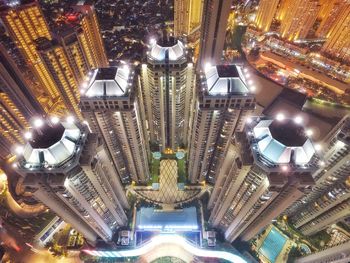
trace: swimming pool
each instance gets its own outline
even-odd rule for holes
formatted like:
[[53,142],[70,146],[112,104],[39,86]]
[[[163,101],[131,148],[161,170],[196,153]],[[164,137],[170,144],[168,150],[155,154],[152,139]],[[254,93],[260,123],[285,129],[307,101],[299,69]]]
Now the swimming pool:
[[272,227],[259,250],[259,254],[260,253],[268,259],[271,263],[275,263],[278,256],[281,252],[288,238],[283,235],[274,227]]

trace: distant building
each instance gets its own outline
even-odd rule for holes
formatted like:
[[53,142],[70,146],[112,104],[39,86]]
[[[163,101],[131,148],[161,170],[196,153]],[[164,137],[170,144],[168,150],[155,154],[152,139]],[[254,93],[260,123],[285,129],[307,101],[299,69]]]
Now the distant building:
[[41,103],[46,104],[45,107],[49,108],[51,112],[60,111],[64,107],[61,102],[59,89],[48,71],[48,68],[43,63],[39,55],[35,42],[39,38],[46,38],[49,40],[53,39],[39,4],[37,0],[29,0],[24,3],[11,6],[3,5],[0,12],[0,17],[13,41],[14,41],[24,57],[28,62],[29,67],[39,83],[45,94],[49,97],[49,101],[42,101]]
[[313,187],[311,192],[304,196],[287,209],[286,213],[289,217],[291,222],[304,234],[309,235],[313,234],[349,216],[350,214],[350,117],[348,116],[341,120],[337,126],[330,133],[323,142],[324,147],[322,160],[319,162],[323,165],[313,174],[317,184]]
[[338,14],[337,18],[327,36],[327,40],[324,44],[321,51],[332,58],[335,58],[343,61],[350,62],[350,56],[349,52],[350,46],[350,40],[349,36],[350,32],[350,27],[348,26],[350,22],[350,3],[346,2],[341,9]]
[[312,174],[317,168],[317,156],[312,142],[306,135],[303,126],[290,119],[271,119],[259,117],[248,119],[244,132],[235,134],[235,138],[230,145],[224,161],[219,171],[217,180],[209,201],[208,207],[212,209],[209,221],[212,225],[224,231],[225,239],[231,242],[238,238],[247,241],[251,239],[283,212],[286,208],[306,193],[314,183]]
[[197,70],[203,70],[205,63],[220,64],[223,53],[224,45],[225,41],[227,24],[232,2],[231,0],[204,0],[203,5],[203,15],[201,23],[200,50],[199,58],[197,62]]
[[346,263],[350,262],[350,241],[347,241],[347,242],[339,244],[333,247],[329,248],[325,248],[321,250],[302,257],[297,258],[294,263],[322,263],[329,262]]
[[150,172],[148,164],[149,152],[148,140],[145,139],[138,101],[136,97],[137,87],[137,83],[133,73],[127,66],[122,67],[100,68],[94,70],[91,75],[91,80],[81,97],[80,107],[84,117],[88,122],[92,130],[103,138],[104,143],[113,161],[121,181],[126,184],[132,181],[144,183],[148,181],[150,177]]
[[7,53],[6,49],[0,43],[0,159],[6,160],[12,156],[13,149],[15,148],[17,143],[23,143],[24,133],[22,131],[30,126],[28,122],[34,116],[43,114],[44,110],[33,94],[23,76],[12,59]]
[[63,26],[55,31],[55,37],[60,45],[61,45],[68,59],[73,72],[75,77],[78,81],[79,84],[81,84],[86,76],[92,69],[98,67],[91,62],[92,54],[86,53],[90,51],[87,46],[87,41],[86,36],[80,26]]
[[329,37],[329,34],[332,28],[337,22],[337,21],[345,10],[347,5],[349,5],[350,4],[346,4],[347,0],[331,0],[322,4],[321,7],[319,14],[319,18],[321,19],[321,22],[316,32],[317,37]]
[[205,180],[214,183],[217,175],[231,140],[235,131],[242,131],[245,119],[252,114],[255,108],[255,99],[249,88],[253,88],[244,75],[241,68],[235,65],[220,65],[206,68],[205,72],[201,77],[200,83],[197,89],[197,95],[195,99],[194,113],[191,132],[191,136],[189,142],[188,166],[189,178],[192,183],[196,183]]
[[316,20],[320,6],[318,0],[297,0],[295,1],[288,1],[284,8],[287,10],[283,19],[281,20],[280,33],[282,37],[290,41],[294,41],[300,39],[305,39]]
[[[78,1],[77,5],[72,6],[74,11],[78,13],[72,14],[71,13],[71,17],[67,19],[77,19],[77,22],[80,24],[83,31],[85,42],[83,47],[86,54],[88,54],[88,58],[90,65],[94,65],[95,68],[102,67],[108,67],[109,64],[106,53],[105,48],[101,34],[98,20],[94,6],[91,4],[84,3],[84,1]],[[77,17],[75,18],[75,14]]]
[[257,14],[255,19],[255,23],[258,28],[264,32],[268,32],[270,28],[272,22],[275,16],[275,15],[279,1],[280,0],[261,0],[259,3]]
[[158,42],[152,41],[151,45],[147,53],[147,60],[145,64],[142,64],[140,80],[141,80],[139,98],[142,109],[142,118],[145,123],[145,130],[147,130],[147,136],[150,140],[151,145],[159,145],[159,149],[163,151],[167,150],[176,151],[178,147],[182,148],[186,146],[189,132],[190,120],[192,112],[192,102],[194,95],[194,85],[195,77],[193,64],[185,46],[181,41],[170,38]]
[[63,47],[59,45],[56,41],[51,40],[51,41],[46,38],[39,38],[35,41],[36,43],[39,57],[43,64],[47,70],[47,72],[55,83],[57,88],[60,95],[60,99],[63,101],[66,108],[70,114],[73,114],[81,118],[80,110],[78,105],[80,99],[79,82],[75,75],[73,70],[69,63],[68,57],[64,51]]
[[199,33],[201,24],[203,4],[203,0],[174,0],[174,33],[175,37],[190,36],[194,34]]
[[17,164],[17,170],[24,178],[23,185],[27,191],[32,192],[34,197],[48,207],[66,222],[83,235],[89,242],[94,243],[98,237],[107,242],[111,240],[114,232],[118,227],[127,225],[127,218],[121,203],[126,197],[123,189],[116,176],[116,172],[104,147],[99,143],[97,134],[88,133],[88,128],[74,123],[70,117],[66,122],[61,122],[55,117],[50,121],[37,121],[37,128],[32,131],[32,137],[25,146]]

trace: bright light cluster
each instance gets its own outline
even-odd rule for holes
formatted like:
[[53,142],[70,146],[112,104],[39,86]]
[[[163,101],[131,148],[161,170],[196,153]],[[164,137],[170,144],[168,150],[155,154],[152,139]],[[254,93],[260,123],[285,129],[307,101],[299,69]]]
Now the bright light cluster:
[[201,257],[213,258],[226,260],[230,262],[241,263],[247,263],[244,259],[239,256],[229,252],[224,251],[210,250],[203,249],[198,247],[191,244],[184,238],[178,235],[159,235],[154,237],[148,242],[138,248],[130,250],[106,251],[88,250],[84,250],[84,252],[92,256],[105,257],[133,257],[143,255],[153,250],[157,247],[166,244],[171,244],[176,245],[181,247],[190,253],[196,256]]

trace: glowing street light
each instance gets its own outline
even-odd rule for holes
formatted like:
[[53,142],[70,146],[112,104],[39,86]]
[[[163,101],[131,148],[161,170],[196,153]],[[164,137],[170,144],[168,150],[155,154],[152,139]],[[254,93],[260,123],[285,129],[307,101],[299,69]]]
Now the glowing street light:
[[24,150],[23,146],[18,146],[15,148],[15,152],[20,155],[21,153],[22,155]]
[[276,116],[276,120],[281,121],[282,121],[286,118],[285,117],[283,113],[278,113]]
[[36,118],[38,119],[35,119],[33,123],[34,125],[34,127],[39,128],[43,126],[44,122],[41,118]]
[[313,131],[311,129],[307,129],[309,130],[306,130],[306,135],[309,137],[313,135]]
[[53,124],[57,124],[59,122],[59,118],[56,116],[52,116],[50,119]]
[[206,73],[212,66],[211,63],[207,62],[206,64],[205,62],[205,66],[204,69]]
[[301,124],[303,121],[302,117],[301,116],[297,116],[294,118],[294,122],[297,124]]
[[73,116],[68,116],[67,118],[67,122],[70,123],[74,123],[75,119]]
[[322,148],[323,147],[319,144],[315,144],[315,146],[314,146],[316,151],[320,151]]
[[25,132],[24,135],[25,139],[27,139],[28,140],[32,138],[32,133],[29,131]]

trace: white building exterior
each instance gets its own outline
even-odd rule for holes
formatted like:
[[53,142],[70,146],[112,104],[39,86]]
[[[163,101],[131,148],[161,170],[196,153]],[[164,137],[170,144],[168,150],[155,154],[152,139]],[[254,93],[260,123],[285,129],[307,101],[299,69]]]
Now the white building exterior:
[[31,191],[36,199],[43,203],[85,237],[89,242],[95,243],[98,236],[106,242],[111,240],[114,232],[117,228],[127,224],[127,218],[122,203],[127,204],[125,193],[118,179],[114,168],[105,148],[99,143],[97,134],[89,133],[87,127],[80,126],[71,120],[66,122],[47,122],[41,127],[33,131],[33,136],[24,147],[23,154],[17,165],[19,173],[25,178],[23,184],[27,191]]
[[209,67],[205,70],[205,74],[201,76],[201,82],[198,87],[198,91],[195,100],[195,107],[191,133],[191,137],[189,141],[188,169],[190,181],[194,183],[207,179],[211,183],[215,182],[217,172],[225,156],[231,139],[235,131],[241,131],[246,118],[252,114],[255,108],[255,99],[248,87],[247,81],[240,67],[233,65],[221,65]]
[[101,68],[94,70],[89,84],[81,98],[80,106],[83,116],[88,122],[93,132],[98,134],[102,137],[120,177],[121,181],[125,184],[132,181],[144,183],[148,181],[149,177],[149,170],[148,161],[149,151],[148,140],[145,140],[138,102],[136,98],[136,89],[134,79],[134,74],[127,66],[121,67]]
[[322,143],[323,147],[323,156],[320,162],[322,165],[313,175],[316,181],[316,184],[310,193],[304,196],[293,204],[286,212],[292,223],[306,235],[314,234],[330,225],[350,216],[350,117],[346,115],[329,134]]
[[312,174],[316,169],[316,156],[313,144],[305,134],[302,126],[296,124],[291,120],[281,121],[254,117],[247,122],[244,132],[236,133],[235,138],[231,143],[227,154],[219,172],[218,177],[209,201],[208,207],[212,209],[209,221],[212,225],[224,231],[225,237],[230,243],[238,237],[246,241],[251,239],[283,212],[287,207],[309,190],[313,182]]
[[178,147],[186,147],[187,143],[191,120],[192,110],[192,102],[194,95],[194,84],[195,78],[193,64],[189,56],[185,46],[180,40],[168,39],[159,44],[152,40],[147,55],[147,61],[142,66],[140,80],[140,94],[139,99],[142,106],[142,119],[145,120],[145,129],[152,145],[159,145],[159,149],[164,152],[167,148],[175,152]]

